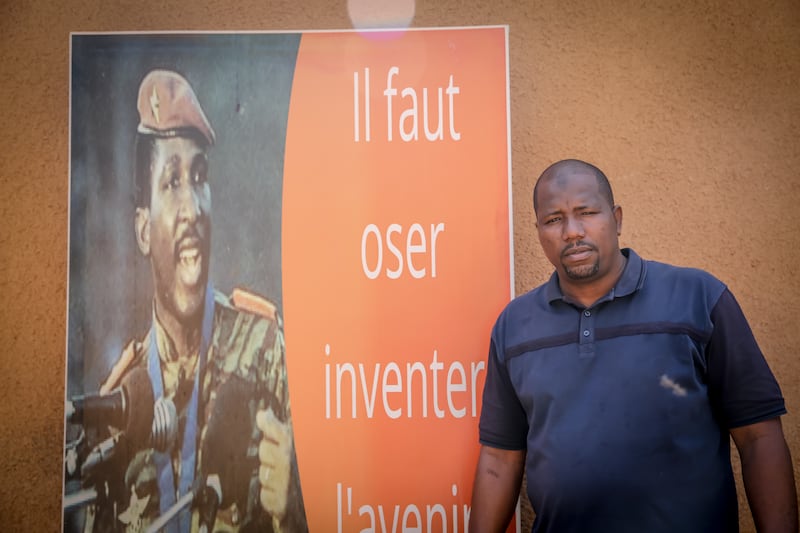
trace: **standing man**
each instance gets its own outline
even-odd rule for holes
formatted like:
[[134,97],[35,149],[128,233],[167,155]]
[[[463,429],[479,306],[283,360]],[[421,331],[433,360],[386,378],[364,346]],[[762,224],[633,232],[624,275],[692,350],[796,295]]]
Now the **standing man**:
[[791,460],[779,417],[786,412],[781,392],[734,297],[724,284],[703,271],[676,267],[642,259],[632,250],[619,248],[623,209],[615,204],[608,180],[599,169],[583,161],[565,160],[546,168],[534,188],[533,201],[539,239],[545,254],[556,270],[548,282],[512,301],[500,315],[492,331],[480,426],[481,450],[476,472],[469,529],[473,533],[503,531],[512,516],[525,467],[529,497],[536,514],[533,532],[698,532],[738,532],[737,499],[731,465],[729,437],[733,437],[741,458],[746,492],[759,532],[797,532],[797,499]]
[[218,505],[199,497],[166,522],[166,531],[189,531],[203,525],[211,530],[307,531],[294,445],[281,320],[271,302],[240,290],[229,298],[213,290],[209,275],[211,244],[211,196],[208,157],[216,136],[187,80],[176,72],[155,69],[141,81],[137,104],[140,118],[136,141],[136,210],[134,227],[139,250],[150,262],[154,288],[151,329],[141,341],[130,342],[99,392],[106,393],[119,385],[132,370],[145,368],[150,378],[155,399],[169,399],[175,407],[174,438],[162,449],[135,450],[108,482],[109,495],[88,512],[87,529],[121,531],[143,530],[180,507],[181,498],[198,486],[214,488]]

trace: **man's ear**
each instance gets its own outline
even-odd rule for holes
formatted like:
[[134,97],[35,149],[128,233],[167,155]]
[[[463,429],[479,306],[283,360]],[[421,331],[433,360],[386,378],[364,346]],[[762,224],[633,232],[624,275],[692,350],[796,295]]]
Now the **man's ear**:
[[616,222],[617,235],[621,236],[623,215],[622,208],[620,205],[614,205],[614,215]]
[[149,256],[150,248],[150,215],[149,208],[143,207],[137,207],[135,217],[135,230],[137,243],[141,253],[145,256]]

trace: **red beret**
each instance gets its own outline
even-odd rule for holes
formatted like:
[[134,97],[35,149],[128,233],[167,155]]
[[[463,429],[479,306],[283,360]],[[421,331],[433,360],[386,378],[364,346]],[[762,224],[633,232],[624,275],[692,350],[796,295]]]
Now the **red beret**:
[[207,140],[210,146],[214,144],[215,134],[199,103],[193,90],[186,79],[175,72],[164,70],[153,70],[146,75],[140,85],[137,104],[140,122],[137,129],[139,133],[165,137],[179,136],[188,129],[194,130]]

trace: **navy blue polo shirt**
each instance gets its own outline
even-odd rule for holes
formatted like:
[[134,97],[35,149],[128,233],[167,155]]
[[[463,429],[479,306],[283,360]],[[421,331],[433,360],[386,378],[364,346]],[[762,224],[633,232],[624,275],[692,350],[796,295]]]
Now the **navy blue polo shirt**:
[[773,418],[786,412],[780,390],[735,299],[723,283],[703,271],[643,260],[633,251],[626,248],[627,264],[619,281],[607,295],[587,309],[564,298],[555,273],[547,283],[511,301],[499,317],[492,332],[480,426],[480,443],[497,448],[527,451],[526,464],[529,497],[537,514],[533,532],[738,532],[738,508],[730,460],[729,429]]

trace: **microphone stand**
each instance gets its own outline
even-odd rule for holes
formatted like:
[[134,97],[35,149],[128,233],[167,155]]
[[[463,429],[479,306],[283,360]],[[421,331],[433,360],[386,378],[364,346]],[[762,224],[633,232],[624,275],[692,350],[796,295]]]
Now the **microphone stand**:
[[87,489],[83,489],[71,494],[64,496],[63,503],[64,511],[70,511],[75,508],[81,506],[93,503],[97,500],[99,494],[95,488],[89,488]]
[[206,478],[206,483],[202,484],[202,479],[197,481],[192,489],[180,498],[166,511],[160,516],[146,529],[146,533],[156,533],[163,528],[182,511],[187,507],[190,506],[195,499],[205,508],[200,511],[200,531],[207,531],[212,527],[215,520],[217,507],[222,498],[221,493],[221,486],[218,475],[211,475]]
[[146,533],[156,533],[162,529],[170,521],[174,518],[186,507],[192,503],[195,491],[194,489],[183,496],[172,506],[165,513],[160,516],[147,528]]

